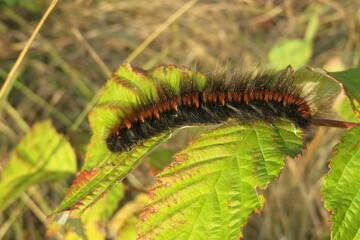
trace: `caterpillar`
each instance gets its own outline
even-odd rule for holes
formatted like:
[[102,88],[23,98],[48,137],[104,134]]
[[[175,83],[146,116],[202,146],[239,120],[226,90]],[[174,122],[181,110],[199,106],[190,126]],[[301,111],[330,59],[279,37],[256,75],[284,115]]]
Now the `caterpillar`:
[[[337,121],[314,119],[329,98],[319,99],[314,96],[306,83],[296,84],[296,72],[289,66],[283,70],[279,71],[273,70],[258,70],[246,71],[239,69],[224,68],[204,75],[205,81],[199,81],[199,74],[184,74],[180,77],[178,88],[174,88],[169,81],[160,81],[154,77],[155,90],[154,97],[150,96],[139,98],[137,103],[111,126],[106,136],[106,146],[111,152],[128,151],[139,143],[156,135],[166,130],[184,126],[208,124],[217,124],[225,122],[231,118],[241,121],[248,122],[264,121],[272,123],[280,119],[289,119],[297,128],[308,129],[311,124],[326,125],[338,125],[338,127],[347,127]],[[132,70],[142,75],[149,77],[149,73],[144,70],[131,66]],[[114,73],[113,78],[125,85],[124,80]],[[164,77],[167,73],[166,70],[175,66],[162,67]]]

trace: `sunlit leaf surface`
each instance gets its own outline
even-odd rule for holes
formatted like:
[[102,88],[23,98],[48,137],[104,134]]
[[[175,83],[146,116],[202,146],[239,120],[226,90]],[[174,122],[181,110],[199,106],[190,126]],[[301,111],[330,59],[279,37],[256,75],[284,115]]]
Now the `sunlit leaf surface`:
[[326,209],[332,212],[332,222],[333,222],[331,235],[333,240],[340,240],[360,239],[360,157],[360,127],[357,126],[344,135],[339,144],[335,148],[333,156],[331,157],[330,170],[329,174],[324,178],[325,182],[322,190]]
[[276,127],[263,124],[252,125],[233,123],[219,128],[202,136],[176,155],[174,162],[159,175],[157,183],[151,191],[150,201],[141,216],[141,220],[139,224],[139,239],[238,239],[241,235],[241,229],[247,222],[249,215],[262,209],[265,198],[257,193],[256,188],[265,188],[269,182],[277,177],[284,164],[284,156],[295,156],[301,153],[303,146],[301,138],[301,133],[296,131],[291,124],[280,124]]
[[46,121],[35,124],[18,145],[11,153],[9,162],[2,174],[2,178],[0,184],[0,211],[10,204],[23,191],[28,187],[36,183],[52,181],[63,179],[76,172],[76,158],[73,150],[66,138],[56,132],[50,121]]

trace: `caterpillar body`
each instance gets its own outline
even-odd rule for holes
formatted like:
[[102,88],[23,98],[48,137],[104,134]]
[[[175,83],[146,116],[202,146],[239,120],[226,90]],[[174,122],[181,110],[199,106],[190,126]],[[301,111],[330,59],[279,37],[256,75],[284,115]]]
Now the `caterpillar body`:
[[[214,124],[226,122],[230,118],[248,122],[265,121],[271,123],[281,119],[289,119],[297,128],[306,129],[311,125],[321,106],[311,93],[306,83],[296,84],[296,72],[289,65],[286,69],[279,71],[271,70],[253,71],[246,71],[239,69],[232,69],[226,68],[204,75],[191,71],[184,71],[181,75],[177,75],[177,81],[166,77],[175,66],[164,66],[157,69],[157,74],[161,73],[164,80],[158,79],[156,74],[127,65],[132,71],[153,81],[154,88],[150,94],[138,98],[137,103],[127,109],[126,113],[117,119],[109,129],[106,135],[106,145],[111,152],[128,151],[139,143],[156,135],[166,130],[184,126],[204,124]],[[127,81],[115,73],[112,77],[119,84],[126,85]]]

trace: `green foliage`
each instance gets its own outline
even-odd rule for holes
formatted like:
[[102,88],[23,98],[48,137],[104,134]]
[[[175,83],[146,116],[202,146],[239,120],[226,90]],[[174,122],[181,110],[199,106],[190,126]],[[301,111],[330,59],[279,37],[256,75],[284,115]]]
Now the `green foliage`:
[[211,238],[222,239],[238,239],[241,235],[241,229],[245,224],[251,214],[262,209],[264,202],[264,197],[256,192],[257,188],[264,189],[270,181],[277,177],[284,164],[283,156],[287,155],[293,157],[301,153],[303,146],[301,138],[301,132],[296,132],[291,124],[285,123],[276,127],[263,124],[251,125],[234,123],[226,125],[201,136],[188,147],[176,155],[174,162],[159,175],[157,183],[151,191],[150,196],[150,201],[141,216],[142,220],[139,225],[139,234],[141,239],[207,239]]
[[308,41],[301,39],[291,39],[277,44],[277,45],[273,46],[269,53],[268,57],[269,61],[275,65],[280,67],[280,68],[285,66],[289,64],[289,61],[294,67],[298,67],[306,64],[309,60],[312,54],[312,43]]
[[346,121],[355,122],[359,121],[358,120],[354,112],[353,110],[352,112],[352,107],[350,103],[349,99],[345,99],[341,104],[339,107],[338,112],[341,117]]
[[[360,222],[359,218],[360,214],[360,160],[360,127],[358,125],[345,134],[342,138],[340,143],[336,146],[331,161],[330,166],[331,170],[324,180],[325,180],[322,190],[324,198],[324,204],[327,210],[332,211],[332,220],[333,224],[331,233],[332,239],[360,239]],[[331,73],[329,74],[342,84],[346,93],[349,97],[354,113],[360,118],[359,110],[360,88],[360,68],[355,69],[351,69],[341,72]]]
[[304,39],[289,39],[274,45],[271,49],[268,54],[268,58],[269,62],[276,66],[281,68],[286,66],[290,64],[295,68],[306,65],[310,59],[312,54],[313,48],[313,44],[312,42],[317,28],[319,23],[318,17],[315,14],[310,20]]
[[[144,145],[127,153],[114,154],[108,153],[108,155],[103,162],[98,165],[93,169],[89,170],[84,169],[73,183],[61,205],[57,208],[56,212],[60,214],[56,218],[61,219],[64,217],[79,217],[83,212],[97,201],[107,192],[116,186],[119,182],[122,179],[132,170],[143,156],[153,147],[166,139],[167,134],[163,134],[159,136],[144,142]],[[100,144],[93,143],[95,147]]]
[[37,183],[51,181],[55,181],[63,179],[76,172],[76,160],[75,153],[65,137],[59,135],[53,127],[50,121],[45,121],[34,125],[32,129],[26,135],[12,152],[11,154],[9,163],[2,173],[2,178],[0,184],[0,211],[7,207],[10,203],[18,197],[20,193],[30,186]]
[[339,81],[340,81],[344,88],[345,92],[349,98],[351,106],[352,107],[355,114],[359,119],[360,117],[360,68],[352,68],[354,69],[349,69],[345,71],[339,72],[334,72],[330,74]]
[[341,143],[336,146],[333,156],[331,158],[330,166],[331,170],[328,176],[325,177],[325,182],[322,189],[324,196],[324,203],[327,210],[332,211],[332,220],[333,224],[332,229],[332,239],[360,239],[360,203],[360,160],[360,127],[358,126],[351,130],[341,139]]

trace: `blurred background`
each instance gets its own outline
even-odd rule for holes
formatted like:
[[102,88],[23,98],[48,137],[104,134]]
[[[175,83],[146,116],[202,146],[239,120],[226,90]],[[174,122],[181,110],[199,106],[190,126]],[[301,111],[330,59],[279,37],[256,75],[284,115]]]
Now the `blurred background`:
[[[306,0],[302,1],[288,0],[212,0],[192,1],[104,0],[64,0],[59,3],[42,28],[16,76],[16,81],[10,87],[7,101],[1,102],[0,115],[0,169],[4,169],[9,160],[10,152],[36,122],[50,118],[58,131],[68,136],[77,154],[79,170],[83,164],[86,145],[91,135],[87,114],[96,103],[99,91],[113,71],[125,60],[145,70],[161,64],[170,64],[190,66],[198,65],[206,71],[211,71],[217,64],[228,60],[242,63],[247,68],[259,62],[277,67],[283,67],[290,64],[296,67],[304,65],[324,68],[329,71],[338,71],[359,65],[360,51],[360,2],[356,0]],[[252,217],[244,229],[245,239],[329,239],[329,213],[323,208],[320,190],[322,183],[321,176],[328,171],[327,166],[332,147],[337,143],[342,132],[336,129],[321,128],[313,130],[310,135],[307,149],[301,158],[287,160],[286,166],[278,180],[272,182],[264,193],[267,201],[263,212]],[[146,200],[146,189],[152,185],[155,175],[171,160],[171,156],[204,130],[192,129],[180,132],[154,152],[125,180],[122,197],[115,204],[111,213],[96,222],[104,238],[111,239],[126,239],[124,232],[128,231],[126,236],[135,236],[133,225]],[[0,239],[62,239],[66,233],[62,230],[46,225],[46,217],[58,206],[75,176],[60,181],[33,185],[0,215]],[[3,82],[51,1],[41,0],[0,0],[0,86]],[[116,222],[114,216],[127,216],[128,221]],[[340,111],[348,111],[340,104]]]

